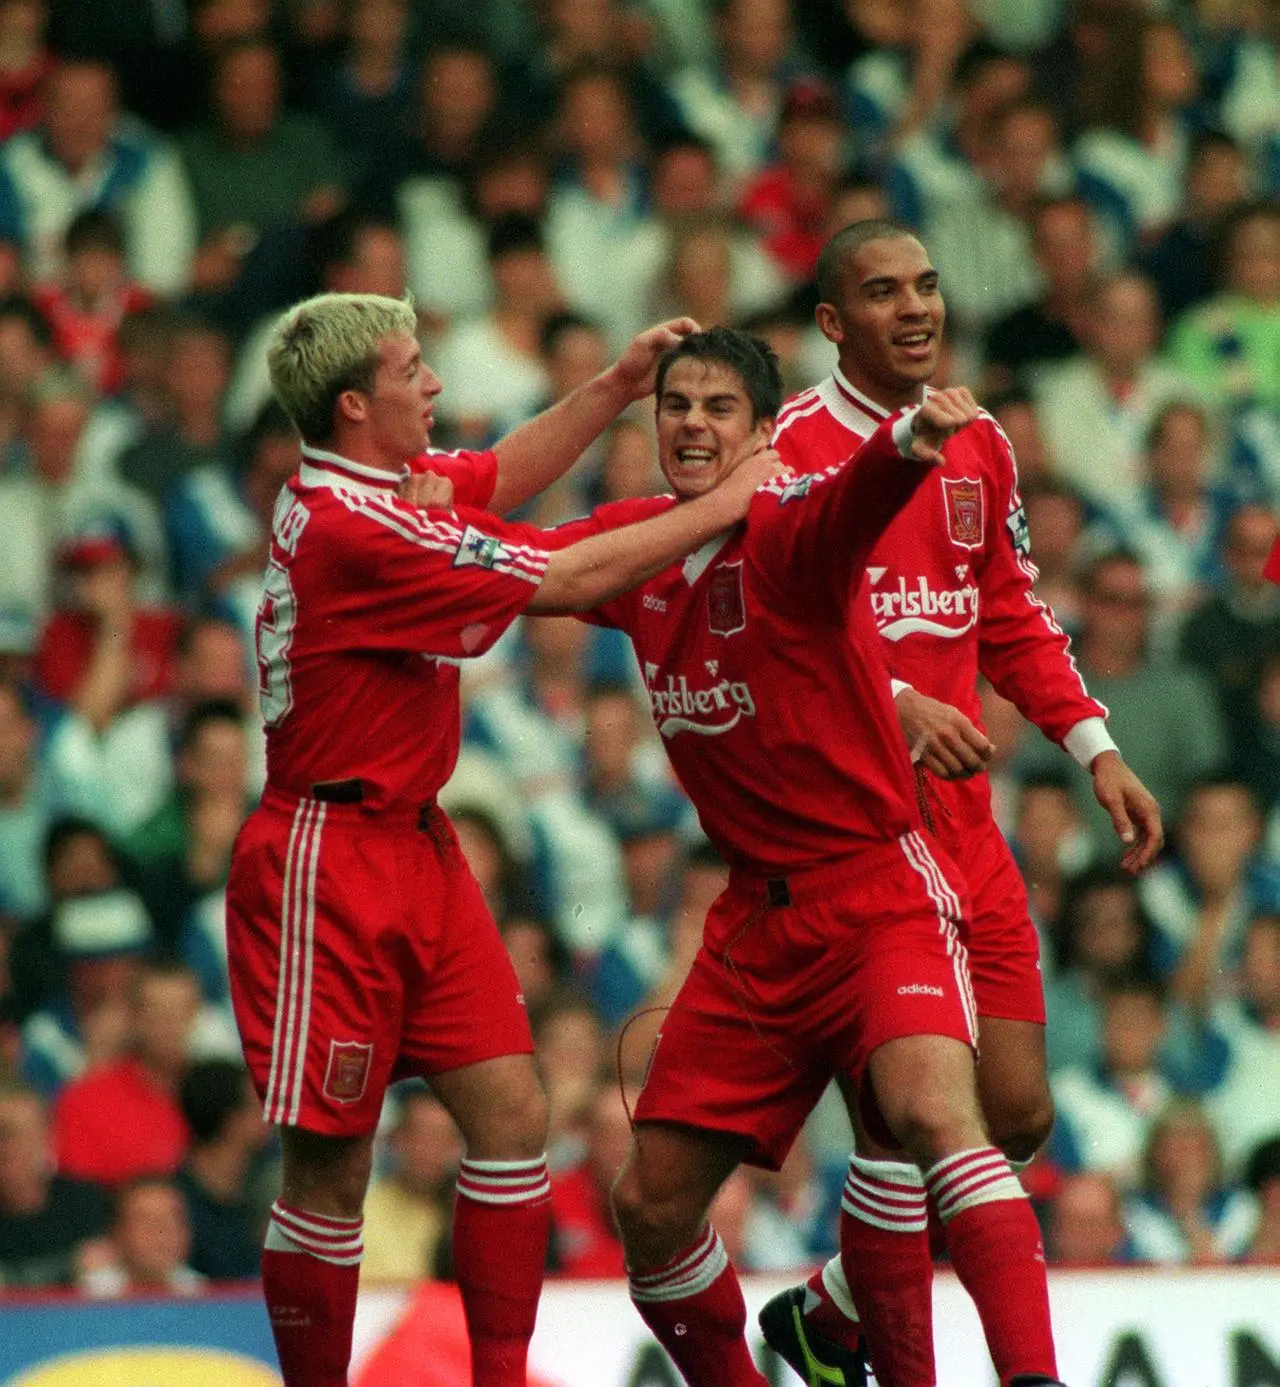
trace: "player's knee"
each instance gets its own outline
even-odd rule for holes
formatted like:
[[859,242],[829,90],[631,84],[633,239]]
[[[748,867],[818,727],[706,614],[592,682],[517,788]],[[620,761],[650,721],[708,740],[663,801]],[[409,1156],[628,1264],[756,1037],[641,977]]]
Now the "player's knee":
[[1041,1086],[1029,1092],[1006,1095],[1001,1101],[990,1105],[986,1114],[992,1140],[1011,1161],[1029,1161],[1049,1137],[1055,1114],[1051,1094],[1047,1086]]
[[961,1091],[949,1092],[934,1088],[901,1094],[896,1101],[882,1106],[888,1124],[894,1135],[915,1161],[925,1168],[954,1152],[986,1143],[987,1137],[974,1093]]
[[700,1213],[689,1210],[679,1198],[662,1195],[646,1184],[636,1163],[630,1161],[622,1169],[611,1190],[611,1205],[623,1244],[629,1267],[646,1269],[660,1266],[671,1260],[692,1238],[700,1221]]
[[548,1105],[544,1091],[536,1079],[508,1093],[489,1113],[487,1124],[490,1128],[490,1144],[501,1148],[509,1159],[533,1159],[544,1152],[548,1130]]

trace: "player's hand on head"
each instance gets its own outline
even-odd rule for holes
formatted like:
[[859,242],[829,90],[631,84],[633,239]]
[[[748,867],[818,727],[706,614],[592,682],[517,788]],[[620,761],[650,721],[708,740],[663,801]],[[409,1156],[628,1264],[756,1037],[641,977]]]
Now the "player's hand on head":
[[913,760],[941,779],[954,780],[967,778],[982,771],[995,751],[994,746],[982,731],[959,709],[907,687],[895,697],[895,707]]
[[452,480],[430,470],[411,474],[400,484],[399,495],[402,500],[423,509],[451,509],[453,505],[454,489]]
[[614,375],[631,400],[640,399],[652,392],[655,384],[657,365],[664,353],[681,342],[686,337],[701,330],[699,324],[690,317],[677,317],[651,327],[640,333],[632,340],[613,368]]
[[1120,863],[1130,874],[1138,875],[1150,865],[1163,847],[1164,835],[1161,811],[1154,797],[1138,777],[1115,751],[1106,751],[1095,757],[1090,767],[1095,797],[1111,818],[1117,835],[1126,848]]
[[911,429],[913,438],[912,451],[917,460],[939,465],[943,462],[941,447],[952,435],[979,417],[980,408],[968,387],[952,387],[929,393],[912,420]]

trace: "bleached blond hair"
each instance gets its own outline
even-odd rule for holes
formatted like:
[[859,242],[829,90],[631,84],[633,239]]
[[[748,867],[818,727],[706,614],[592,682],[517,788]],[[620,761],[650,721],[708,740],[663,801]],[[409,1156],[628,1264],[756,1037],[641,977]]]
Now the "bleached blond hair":
[[301,302],[284,312],[268,344],[267,362],[273,391],[305,442],[321,445],[333,438],[335,405],[345,390],[371,391],[382,341],[393,332],[416,336],[417,322],[410,296],[400,300],[375,294],[325,293]]

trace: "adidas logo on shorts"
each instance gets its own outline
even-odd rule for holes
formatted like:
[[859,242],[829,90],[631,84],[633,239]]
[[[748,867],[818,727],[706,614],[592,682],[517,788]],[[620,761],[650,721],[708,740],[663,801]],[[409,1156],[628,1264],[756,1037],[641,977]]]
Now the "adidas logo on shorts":
[[942,988],[919,983],[901,986],[897,990],[898,995],[927,995],[941,998],[945,995]]

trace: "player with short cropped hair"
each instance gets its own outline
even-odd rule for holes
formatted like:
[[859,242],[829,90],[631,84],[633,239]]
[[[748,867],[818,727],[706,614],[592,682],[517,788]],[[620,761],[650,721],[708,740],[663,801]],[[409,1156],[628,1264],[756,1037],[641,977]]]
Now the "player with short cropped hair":
[[562,473],[620,408],[649,392],[658,355],[696,326],[684,319],[641,333],[617,363],[486,453],[423,456],[441,384],[422,360],[410,304],[378,296],[330,294],[306,301],[283,315],[268,354],[274,388],[302,435],[302,464],[280,493],[257,623],[258,692],[267,732],[267,786],[234,846],[226,899],[231,992],[247,1061],[267,1119],[281,1127],[284,1184],[272,1212],[262,1264],[264,1291],[287,1387],[340,1387],[347,1379],[373,1135],[387,1082],[402,1075],[425,1075],[465,1138],[454,1228],[454,1263],[470,1334],[474,1387],[522,1387],[548,1241],[547,1104],[535,1072],[528,1020],[509,959],[436,795],[454,768],[460,736],[458,662],[486,651],[521,612],[589,608],[688,553],[744,515],[751,493],[777,463],[756,439],[727,483],[689,508],[552,553],[541,531],[497,520],[482,507],[512,508]]
[[[976,1023],[962,944],[965,910],[959,875],[922,833],[909,762],[864,588],[867,557],[880,534],[980,414],[968,390],[943,391],[883,421],[853,459],[770,483],[756,495],[746,521],[591,616],[630,635],[667,754],[711,841],[730,864],[730,884],[708,913],[701,949],[663,1024],[636,1109],[634,1144],[613,1191],[634,1304],[692,1387],[764,1387],[744,1340],[745,1309],[737,1278],[706,1212],[719,1186],[743,1159],[776,1170],[831,1076],[844,1078],[866,1125],[903,1146],[920,1198],[887,1187],[874,1192],[886,1219],[924,1223],[923,1187],[944,1206],[952,1262],[977,1302],[1002,1382],[1051,1380],[1057,1375],[1035,1216],[1005,1158],[990,1145],[979,1113],[975,1076]],[[617,502],[565,531],[565,537],[685,507],[732,472],[747,440],[769,438],[782,394],[776,360],[763,341],[720,327],[687,338],[664,357],[656,384],[659,461],[676,496]],[[873,1361],[889,1383],[915,1346],[897,1337],[902,1323],[867,1316]],[[905,1322],[930,1314],[928,1284]]]
[[[994,1142],[1012,1161],[1028,1161],[1048,1134],[1054,1113],[1046,1075],[1043,996],[1036,935],[1018,867],[993,818],[989,783],[982,770],[993,749],[980,726],[979,673],[1092,774],[1096,797],[1111,814],[1130,871],[1142,871],[1163,843],[1160,814],[1154,799],[1124,763],[1105,727],[1106,709],[1088,695],[1054,614],[1037,597],[1012,447],[997,423],[985,413],[948,446],[945,463],[913,496],[877,541],[868,561],[867,602],[892,676],[897,712],[915,768],[921,801],[942,849],[963,868],[974,911],[967,943],[982,1040],[978,1076],[983,1109]],[[893,222],[867,219],[838,231],[820,254],[817,322],[839,355],[831,377],[786,401],[773,444],[794,467],[833,464],[873,434],[894,411],[931,398],[946,313],[938,273],[915,235]],[[888,1315],[900,1295],[899,1335],[929,1344],[928,1294],[933,1267],[924,1222],[926,1190],[895,1154],[860,1132],[842,1203],[842,1253],[808,1282],[772,1300],[760,1316],[767,1339],[811,1385],[860,1382],[858,1314]],[[932,1387],[932,1354],[917,1357],[921,1375],[895,1377],[890,1387]],[[876,1212],[891,1189],[897,1208],[917,1210],[922,1219],[886,1221]],[[905,1318],[911,1305],[923,1306],[920,1318]]]

